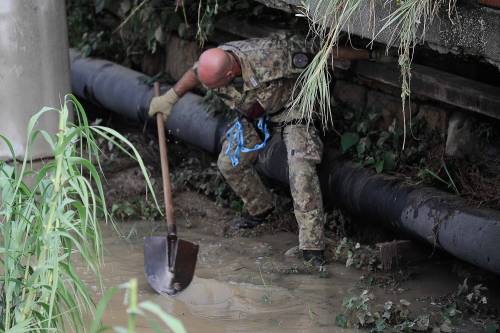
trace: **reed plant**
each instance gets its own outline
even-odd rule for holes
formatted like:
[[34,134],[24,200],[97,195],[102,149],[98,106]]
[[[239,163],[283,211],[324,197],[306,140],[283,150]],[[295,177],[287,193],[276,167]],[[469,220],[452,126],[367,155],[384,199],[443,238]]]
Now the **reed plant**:
[[[300,75],[294,88],[291,110],[298,109],[303,118],[307,119],[308,124],[317,118],[320,120],[324,130],[333,122],[333,117],[330,102],[330,86],[331,76],[328,68],[331,63],[334,48],[338,46],[339,39],[343,30],[345,30],[352,17],[367,0],[323,0],[314,1],[308,0],[301,8],[304,15],[308,18],[310,25],[310,36],[316,40],[320,46],[319,51],[305,70]],[[375,0],[368,0],[371,2]]]
[[[95,316],[92,322],[89,333],[99,333],[113,330],[118,333],[133,333],[137,332],[137,321],[138,317],[142,317],[146,319],[150,328],[155,332],[160,333],[164,332],[167,328],[174,333],[187,333],[181,321],[165,312],[160,306],[150,301],[138,302],[138,288],[137,279],[131,279],[130,281],[119,286],[108,289],[101,299],[96,309]],[[110,301],[121,290],[125,290],[125,296],[124,302],[127,306],[127,315],[128,313],[127,327],[121,326],[117,326],[111,327],[103,325],[102,319]]]
[[387,45],[388,48],[394,45],[398,45],[399,55],[398,63],[400,67],[401,79],[401,92],[403,123],[404,134],[402,147],[404,149],[406,141],[406,114],[405,110],[408,101],[411,95],[411,67],[413,60],[413,54],[416,46],[425,39],[425,35],[430,25],[438,14],[441,8],[447,8],[448,15],[451,21],[452,14],[455,9],[456,0],[397,0],[395,9],[384,19],[384,24],[377,33],[377,35],[386,30],[392,30],[391,37]]
[[[416,45],[424,40],[428,27],[442,9],[446,10],[451,21],[457,0],[305,0],[301,8],[303,13],[308,19],[312,37],[318,40],[321,46],[320,50],[307,68],[300,76],[294,89],[294,95],[292,107],[297,109],[310,121],[318,117],[325,128],[332,123],[332,111],[330,105],[330,91],[329,86],[331,78],[328,69],[332,52],[337,45],[343,31],[349,35],[351,24],[366,24],[365,29],[372,38],[372,43],[382,32],[389,31],[390,38],[387,44],[387,49],[393,46],[397,46],[399,51],[399,57],[398,61],[401,72],[401,92],[404,126],[404,132],[403,149],[406,141],[406,125],[405,110],[406,104],[411,94],[411,66],[413,59],[413,52]],[[384,9],[388,9],[388,14],[377,21],[376,5],[377,1],[383,4]],[[369,19],[353,21],[361,11],[369,13]]]
[[[73,262],[77,256],[97,277],[101,282],[100,269],[103,249],[99,221],[111,221],[107,210],[99,164],[99,148],[96,143],[96,137],[103,137],[127,154],[137,160],[144,175],[147,187],[153,193],[146,169],[138,152],[127,139],[112,129],[101,126],[91,126],[80,103],[73,96],[67,95],[60,109],[45,107],[32,117],[28,125],[27,147],[22,162],[16,161],[14,149],[8,139],[0,134],[0,139],[11,151],[13,161],[0,163],[0,330],[6,332],[70,332],[85,331],[84,317],[93,311],[94,305],[89,289],[78,275]],[[31,159],[31,148],[36,140],[44,140],[53,150],[53,159],[44,162],[38,170],[34,169]],[[57,113],[59,121],[57,134],[52,134],[37,128],[37,122],[48,113]],[[70,109],[74,109],[76,123],[70,122]]]

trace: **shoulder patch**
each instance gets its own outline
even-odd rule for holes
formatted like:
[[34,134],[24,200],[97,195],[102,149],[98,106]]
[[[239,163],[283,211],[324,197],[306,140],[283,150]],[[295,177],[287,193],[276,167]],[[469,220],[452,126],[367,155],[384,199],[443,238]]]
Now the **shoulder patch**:
[[294,67],[302,69],[308,66],[311,60],[310,57],[310,55],[305,53],[294,53],[292,57],[292,62]]

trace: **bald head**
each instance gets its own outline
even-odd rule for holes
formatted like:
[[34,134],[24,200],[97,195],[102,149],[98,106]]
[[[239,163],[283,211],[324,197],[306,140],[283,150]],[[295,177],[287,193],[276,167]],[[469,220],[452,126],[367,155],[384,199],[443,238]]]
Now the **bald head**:
[[219,48],[212,48],[202,53],[199,59],[198,66],[198,78],[203,84],[209,88],[218,88],[226,85],[236,76],[240,74],[240,70],[239,65],[232,55]]

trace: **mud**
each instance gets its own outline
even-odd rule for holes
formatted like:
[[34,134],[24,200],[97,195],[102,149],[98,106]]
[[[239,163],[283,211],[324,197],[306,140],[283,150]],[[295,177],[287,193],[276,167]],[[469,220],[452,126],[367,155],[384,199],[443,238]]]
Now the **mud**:
[[[180,237],[198,243],[200,247],[196,276],[190,287],[176,297],[166,297],[155,294],[148,286],[143,273],[143,236],[164,234],[166,229],[162,221],[125,222],[117,224],[120,235],[110,226],[104,226],[105,255],[103,273],[105,287],[117,286],[136,276],[139,281],[139,301],[150,300],[160,305],[164,310],[182,320],[189,332],[356,332],[336,327],[335,316],[343,312],[342,301],[346,297],[360,294],[362,290],[368,289],[375,294],[374,306],[381,306],[388,300],[398,303],[401,298],[413,303],[411,309],[414,313],[440,311],[434,300],[453,292],[461,281],[450,269],[449,265],[440,265],[439,261],[418,266],[418,274],[410,271],[401,279],[388,275],[370,278],[366,272],[346,267],[339,263],[328,263],[328,276],[321,276],[317,273],[307,273],[298,257],[285,256],[285,252],[297,243],[296,235],[288,232],[278,232],[259,236],[226,238],[222,229],[233,215],[233,211],[219,207],[202,195],[191,192],[183,192],[174,197]],[[111,326],[127,324],[126,307],[123,303],[123,297],[115,297],[108,308],[104,322]],[[97,284],[83,267],[79,267],[86,282],[92,285],[98,299],[100,294]],[[145,322],[139,322],[139,332],[150,332]],[[467,324],[460,332],[474,332]]]

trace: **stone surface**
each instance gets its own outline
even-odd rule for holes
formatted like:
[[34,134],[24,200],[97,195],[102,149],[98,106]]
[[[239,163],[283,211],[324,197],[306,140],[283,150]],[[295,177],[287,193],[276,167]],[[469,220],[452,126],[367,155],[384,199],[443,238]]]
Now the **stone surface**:
[[428,128],[435,130],[439,130],[440,132],[445,133],[447,129],[447,110],[437,107],[429,105],[420,105],[418,113],[416,117],[418,119],[423,119],[426,123]]
[[383,123],[383,127],[386,128],[392,124],[394,119],[396,119],[398,126],[403,126],[405,120],[408,127],[410,121],[410,110],[412,116],[415,116],[418,107],[415,103],[407,104],[405,108],[405,119],[403,119],[402,104],[401,99],[397,97],[376,91],[370,90],[367,95],[366,107],[367,111],[382,114]]
[[[500,88],[472,80],[425,66],[413,64],[412,69],[412,80],[411,84],[412,98],[436,100],[462,109],[475,112],[495,118],[500,119]],[[373,88],[389,92],[389,95],[397,96],[401,90],[400,69],[396,64],[382,64],[365,61],[358,61],[351,67],[349,62],[341,64],[336,62],[335,66],[338,73],[343,72],[338,68],[350,71],[351,75],[356,74],[367,91]],[[363,99],[356,96],[357,92],[351,92],[347,83],[340,79],[334,91],[334,97],[339,101],[344,101],[356,110],[364,109]],[[269,28],[262,27],[253,30],[244,25],[238,26],[232,25],[231,32],[241,38],[258,37],[269,33]],[[226,24],[222,29],[228,31]],[[262,0],[265,4],[267,0]],[[293,4],[293,0],[288,2]]]
[[196,42],[184,40],[174,35],[170,35],[167,40],[166,45],[166,60],[165,71],[175,80],[179,80],[184,73],[196,62],[201,52],[201,50]]
[[470,116],[462,112],[454,112],[450,117],[448,126],[448,130],[446,143],[445,154],[450,157],[462,158],[472,153],[475,147],[472,129],[473,131],[473,124]]
[[165,63],[165,53],[163,52],[156,52],[155,54],[145,53],[145,54],[142,60],[141,67],[141,71],[145,74],[150,76],[154,76],[160,72],[164,71]]
[[333,92],[334,97],[336,102],[340,102],[351,108],[356,111],[361,111],[365,109],[366,103],[366,90],[364,87],[342,80],[338,80],[335,85]]
[[[457,11],[452,21],[445,15],[436,19],[429,27],[425,37],[425,42],[432,48],[442,53],[467,54],[481,57],[500,68],[500,11],[477,5],[477,1],[461,1],[457,7]],[[372,26],[366,22],[373,22],[373,14],[370,1],[366,1],[359,10],[344,30],[348,30],[351,34],[371,39],[373,37]],[[301,0],[256,0],[271,7],[287,11],[291,9],[296,12],[300,12]],[[390,11],[389,6],[384,6],[385,1],[376,1],[374,11],[376,25],[375,30],[379,31]],[[377,35],[376,41],[386,44],[392,40],[393,29],[389,29]],[[312,9],[320,0],[312,0]],[[325,16],[324,11],[318,10],[318,15]]]

